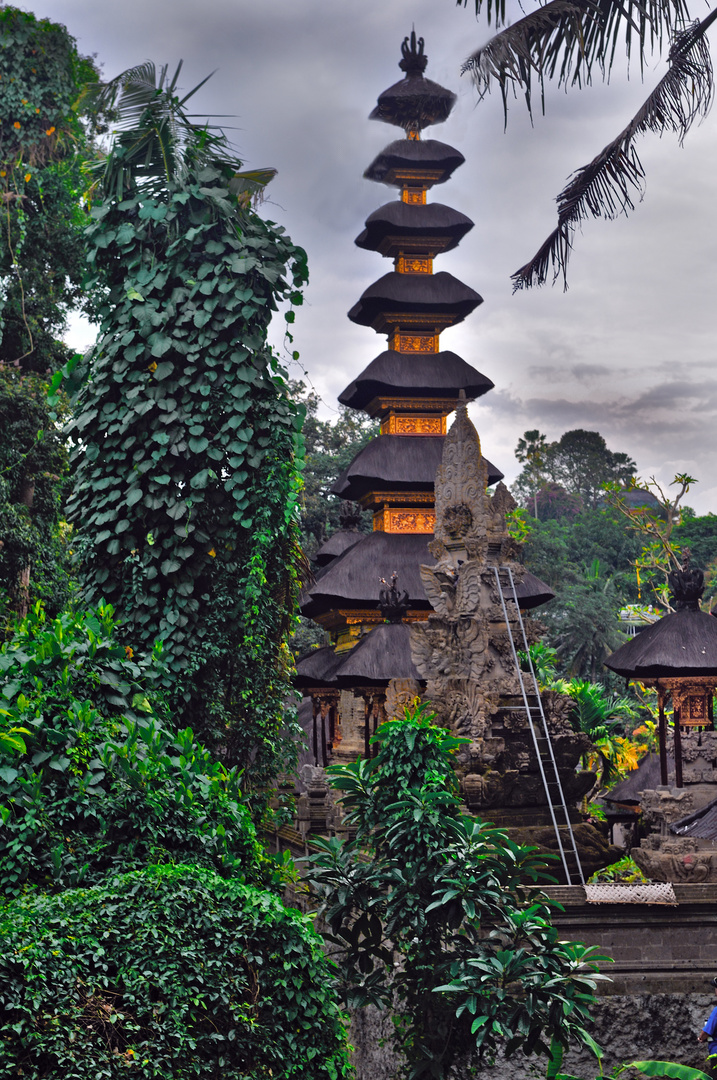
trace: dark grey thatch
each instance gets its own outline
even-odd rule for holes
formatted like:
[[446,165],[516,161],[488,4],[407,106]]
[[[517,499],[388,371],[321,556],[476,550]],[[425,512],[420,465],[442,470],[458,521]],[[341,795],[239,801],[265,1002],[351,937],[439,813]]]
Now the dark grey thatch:
[[317,572],[315,581],[301,597],[301,613],[310,618],[339,606],[351,606],[378,610],[378,597],[381,577],[388,580],[394,572],[398,572],[400,589],[408,591],[411,608],[428,610],[430,607],[421,583],[419,566],[434,562],[426,545],[433,538],[429,535],[413,534],[390,534],[377,531],[367,536],[359,543]]
[[419,75],[407,75],[404,79],[390,87],[379,96],[377,105],[370,114],[369,118],[400,126],[405,129],[414,128],[422,129],[431,125],[444,122],[448,117],[456,100],[456,95],[438,84]]
[[679,836],[713,840],[717,839],[717,798],[697,811],[677,821],[670,824],[670,831],[674,834]]
[[[424,534],[391,534],[378,531],[364,537],[362,541],[318,571],[314,583],[306,589],[301,598],[301,613],[310,619],[337,607],[354,607],[366,609],[378,609],[378,597],[381,577],[388,580],[397,572],[399,589],[408,591],[409,607],[415,610],[431,610],[420,577],[420,565],[433,565],[434,559],[427,547],[433,536]],[[552,599],[553,594],[546,584],[534,575],[526,573],[523,582],[515,587],[521,609],[535,607]]]
[[[437,237],[446,243],[438,246],[439,251],[451,251],[474,225],[470,218],[454,209],[439,203],[409,204],[397,200],[378,208],[366,219],[364,231],[356,238],[355,243],[359,248],[376,251],[380,250],[387,237],[425,241],[427,249],[435,249],[435,245],[430,244],[430,238]],[[394,254],[386,250],[383,254]]]
[[[625,779],[618,784],[603,796],[604,802],[636,805],[640,803],[640,793],[647,790],[653,790],[662,785],[659,754],[653,752],[643,757],[637,768],[628,773]],[[667,755],[668,775],[670,782],[674,783],[674,757]]]
[[456,149],[437,140],[412,140],[402,139],[391,143],[378,155],[364,173],[364,177],[371,180],[400,187],[405,181],[395,176],[398,169],[401,173],[412,170],[419,172],[427,170],[438,174],[429,184],[444,183],[465,160],[464,156]]
[[371,326],[383,313],[426,313],[450,316],[455,323],[461,321],[484,301],[481,296],[447,272],[428,275],[406,274],[392,272],[385,275],[365,290],[357,304],[349,311],[348,317],[357,324]]
[[296,666],[297,673],[293,684],[298,688],[318,687],[335,685],[335,673],[339,660],[335,655],[333,646],[327,646],[308,652],[298,659]]
[[387,684],[390,679],[412,679],[420,681],[421,678],[411,659],[410,641],[410,627],[404,623],[383,623],[371,630],[346,656],[336,670],[335,678],[338,686],[346,687],[370,684]]
[[717,674],[717,619],[707,613],[696,610],[685,609],[667,615],[642,631],[635,637],[615,651],[606,662],[607,667],[628,679]]
[[[516,592],[519,607],[523,610],[528,610],[546,603],[554,598],[555,594],[542,580],[528,571],[525,571],[522,581],[516,585]],[[506,594],[510,599],[511,593],[506,588]]]
[[[444,436],[409,436],[381,435],[371,440],[356,456],[349,467],[340,476],[331,489],[332,493],[346,499],[356,500],[375,488],[379,490],[431,490],[435,480],[436,472],[441,462]],[[489,484],[496,483],[504,475],[486,459]]]
[[394,396],[458,398],[460,390],[464,390],[469,400],[479,397],[493,388],[494,383],[450,350],[431,354],[406,355],[389,349],[376,357],[364,370],[339,396],[339,403],[355,409],[364,409],[376,396]]
[[355,530],[339,529],[319,548],[314,558],[315,563],[319,566],[323,566],[342,554],[365,537],[365,534]]

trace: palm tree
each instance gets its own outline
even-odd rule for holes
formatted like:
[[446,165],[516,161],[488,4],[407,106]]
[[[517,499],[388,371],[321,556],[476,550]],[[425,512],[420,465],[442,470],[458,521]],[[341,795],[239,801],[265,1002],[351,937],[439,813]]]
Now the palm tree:
[[[560,86],[589,84],[595,69],[607,80],[622,39],[628,60],[637,51],[642,74],[646,57],[651,51],[667,49],[667,70],[626,127],[587,164],[577,170],[557,197],[559,223],[532,258],[512,275],[515,290],[544,284],[552,271],[553,284],[561,276],[567,289],[567,265],[576,228],[589,217],[611,219],[630,212],[643,193],[644,170],[635,146],[639,134],[675,132],[681,144],[695,120],[708,114],[714,95],[713,73],[706,34],[717,17],[717,7],[702,20],[691,22],[685,0],[546,0],[511,26],[506,26],[505,0],[474,0],[477,15],[483,9],[499,31],[486,45],[473,52],[462,69],[470,73],[481,98],[497,83],[501,93],[506,121],[508,93],[521,91],[532,114],[534,86],[537,82],[542,103],[545,79],[557,79]],[[456,0],[465,7],[469,0]]]

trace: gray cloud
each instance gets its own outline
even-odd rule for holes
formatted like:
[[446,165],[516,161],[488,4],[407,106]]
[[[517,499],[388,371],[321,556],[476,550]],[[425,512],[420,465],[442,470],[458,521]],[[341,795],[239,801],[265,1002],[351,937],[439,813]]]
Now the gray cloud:
[[512,104],[506,133],[497,95],[477,105],[471,86],[457,72],[468,50],[490,36],[486,25],[448,0],[361,0],[360,4],[326,0],[129,0],[120,5],[99,4],[94,0],[36,0],[34,13],[65,22],[85,52],[97,52],[109,76],[148,57],[173,63],[185,57],[184,86],[191,87],[213,69],[219,70],[195,99],[197,111],[234,114],[232,137],[248,165],[272,164],[280,170],[264,210],[308,250],[312,279],[296,328],[296,348],[330,411],[338,393],[384,346],[384,339],[349,323],[344,315],[367,285],[389,268],[381,258],[352,246],[366,216],[395,193],[361,179],[364,168],[397,131],[366,119],[379,92],[398,78],[399,44],[413,23],[426,40],[430,77],[457,90],[460,100],[449,121],[433,133],[462,150],[468,162],[436,197],[467,213],[476,224],[459,249],[440,260],[440,265],[482,293],[486,303],[463,325],[445,334],[443,341],[494,380],[497,389],[474,407],[486,453],[509,474],[518,468],[512,452],[522,431],[538,426],[554,439],[571,426],[600,429],[611,447],[631,453],[642,470],[668,479],[683,465],[703,479],[693,503],[702,513],[717,505],[713,443],[717,401],[711,370],[714,361],[717,221],[715,117],[691,133],[681,151],[673,137],[642,139],[639,149],[648,175],[646,197],[629,220],[586,223],[572,254],[569,292],[556,288],[512,296],[510,274],[533,254],[555,225],[555,197],[572,171],[592,158],[624,125],[664,69],[654,63],[644,87],[637,78],[627,82],[618,63],[610,84],[567,93],[548,88],[546,113],[531,126],[520,103]]

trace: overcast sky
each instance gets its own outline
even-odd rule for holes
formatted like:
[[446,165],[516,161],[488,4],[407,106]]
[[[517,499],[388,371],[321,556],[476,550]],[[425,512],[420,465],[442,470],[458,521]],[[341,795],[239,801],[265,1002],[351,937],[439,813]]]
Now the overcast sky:
[[[345,315],[366,286],[391,268],[389,262],[353,246],[367,214],[396,196],[394,190],[362,179],[362,172],[380,149],[400,134],[398,129],[366,119],[379,93],[399,78],[400,43],[413,26],[425,38],[429,77],[459,93],[451,119],[426,133],[458,147],[467,163],[433,196],[470,216],[476,225],[457,249],[436,263],[478,291],[486,301],[464,324],[442,334],[442,346],[461,354],[497,385],[474,410],[485,453],[512,479],[518,468],[512,451],[524,430],[537,427],[553,440],[572,427],[601,431],[611,449],[632,454],[642,475],[666,482],[685,470],[700,480],[687,499],[701,513],[717,510],[714,442],[717,417],[716,322],[717,252],[717,115],[693,130],[681,150],[674,136],[641,138],[639,150],[647,171],[647,195],[630,219],[588,223],[575,242],[567,294],[558,286],[512,295],[510,274],[530,258],[556,224],[555,199],[571,172],[591,159],[621,129],[665,69],[656,57],[641,84],[637,68],[630,82],[617,62],[610,85],[547,94],[547,113],[530,125],[520,101],[513,104],[505,134],[499,94],[480,102],[460,66],[467,53],[490,36],[488,25],[450,0],[122,0],[40,0],[20,6],[66,24],[82,52],[96,54],[108,78],[145,58],[174,65],[183,58],[182,84],[189,89],[215,68],[217,73],[194,99],[198,112],[231,114],[232,137],[246,165],[279,168],[262,213],[281,224],[308,251],[311,281],[294,335],[306,370],[330,416],[338,394],[385,346],[385,338],[349,322]],[[73,344],[87,344],[87,330],[76,327]]]

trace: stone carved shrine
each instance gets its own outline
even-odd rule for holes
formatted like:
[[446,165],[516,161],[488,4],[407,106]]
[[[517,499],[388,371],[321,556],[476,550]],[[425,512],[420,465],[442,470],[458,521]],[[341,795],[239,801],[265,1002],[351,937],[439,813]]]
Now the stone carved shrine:
[[[303,831],[338,825],[322,772],[326,764],[372,754],[370,738],[382,719],[399,714],[416,696],[428,696],[444,723],[471,740],[458,765],[467,806],[499,824],[522,829],[525,837],[552,848],[549,811],[525,714],[518,709],[519,686],[492,567],[510,565],[521,610],[526,611],[553,598],[549,588],[520,566],[518,548],[508,533],[504,514],[516,505],[501,480],[502,474],[484,457],[465,405],[492,389],[493,383],[455,353],[441,349],[440,334],[465,319],[482,301],[480,296],[446,271],[434,273],[433,261],[455,247],[473,225],[463,214],[427,198],[428,190],[447,181],[464,159],[456,149],[420,135],[424,128],[447,119],[456,96],[424,77],[427,59],[415,32],[403,42],[400,65],[405,78],[381,95],[371,117],[404,128],[406,137],[388,145],[365,171],[367,179],[398,188],[399,197],[371,214],[355,243],[394,261],[394,269],[367,288],[348,317],[388,337],[388,345],[339,396],[340,403],[380,419],[380,433],[361,451],[331,489],[338,497],[373,513],[373,534],[361,534],[349,510],[340,529],[318,550],[316,575],[302,596],[301,611],[329,631],[333,643],[299,659],[296,684],[311,702],[311,715],[306,718],[310,760],[303,770],[306,792],[299,801],[299,822]],[[555,694],[547,711],[564,789],[572,802],[593,784],[593,776],[574,772],[587,740],[570,729],[565,701]],[[605,845],[590,826],[581,826],[586,870],[605,861]],[[457,408],[457,418],[446,438],[447,417]]]

